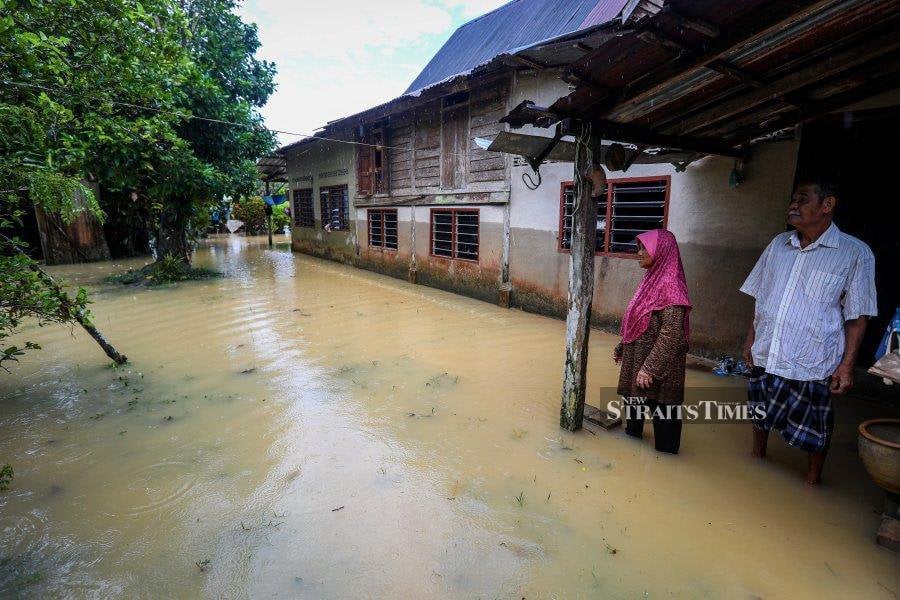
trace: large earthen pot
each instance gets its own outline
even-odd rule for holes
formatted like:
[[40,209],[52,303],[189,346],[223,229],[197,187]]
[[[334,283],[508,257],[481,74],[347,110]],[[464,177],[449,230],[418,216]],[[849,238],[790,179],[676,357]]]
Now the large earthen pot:
[[879,486],[894,494],[900,494],[900,419],[882,418],[865,421],[859,425],[859,454],[868,472]]
[[867,470],[875,482],[886,491],[886,496],[882,520],[876,536],[876,543],[892,550],[900,552],[900,419],[881,418],[863,422],[859,427],[859,454]]

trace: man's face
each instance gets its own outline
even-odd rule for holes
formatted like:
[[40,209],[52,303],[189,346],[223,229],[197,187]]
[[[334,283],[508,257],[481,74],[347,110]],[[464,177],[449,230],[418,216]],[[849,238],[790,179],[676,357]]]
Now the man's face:
[[817,225],[831,218],[835,201],[834,197],[820,198],[816,186],[812,184],[802,184],[794,191],[788,210],[788,223],[796,228],[803,228]]

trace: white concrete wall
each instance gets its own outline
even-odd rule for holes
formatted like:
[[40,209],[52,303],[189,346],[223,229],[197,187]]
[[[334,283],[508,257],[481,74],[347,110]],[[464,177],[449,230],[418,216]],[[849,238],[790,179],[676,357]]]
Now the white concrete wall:
[[[679,240],[695,305],[693,322],[700,346],[733,350],[744,333],[752,305],[737,290],[759,253],[774,235],[784,230],[786,206],[793,181],[799,143],[791,141],[760,145],[744,169],[745,181],[735,189],[728,185],[734,160],[711,156],[693,163],[681,174],[671,165],[635,165],[627,172],[608,173],[611,179],[646,176],[671,176],[671,187],[667,226]],[[500,205],[471,205],[480,209],[480,251],[478,264],[430,257],[430,206],[398,207],[398,252],[368,250],[365,208],[353,208],[355,192],[355,150],[352,145],[325,142],[286,156],[290,178],[312,175],[316,219],[320,221],[319,190],[322,185],[348,184],[350,192],[352,231],[325,233],[317,221],[317,228],[294,228],[295,248],[352,262],[399,276],[409,265],[413,251],[424,282],[488,299],[499,275],[502,252],[504,207]],[[512,166],[510,183],[510,274],[514,288],[513,303],[525,308],[557,314],[564,304],[568,282],[569,254],[558,249],[561,182],[573,180],[572,163],[551,163],[541,166],[542,184],[534,191],[523,185],[522,174],[531,172],[527,166]],[[594,312],[600,322],[610,322],[619,318],[642,274],[634,258],[597,256]],[[554,71],[517,73],[508,100],[508,109],[527,99],[547,107],[571,90]],[[550,129],[522,128],[521,132],[550,137]],[[323,178],[322,173],[346,168],[346,174]],[[415,249],[411,241],[412,219],[416,221]]]
[[[785,229],[785,214],[793,182],[799,143],[795,140],[759,145],[745,166],[743,183],[733,189],[729,184],[729,176],[735,164],[733,159],[708,157],[689,165],[685,172],[678,173],[672,165],[635,165],[626,172],[610,172],[610,179],[651,176],[671,176],[671,185],[667,226],[678,238],[695,307],[693,321],[701,349],[734,350],[745,331],[752,307],[750,301],[737,291],[759,254],[773,236]],[[560,183],[573,179],[573,164],[555,163],[541,166],[542,184],[537,190],[530,190],[522,182],[521,173],[531,173],[530,167],[514,167],[512,171],[510,215],[511,229],[510,272],[519,301],[524,307],[558,314],[567,292],[569,254],[558,250],[560,207]],[[633,258],[597,256],[594,312],[598,321],[608,323],[620,317],[642,274]]]
[[[341,258],[349,261],[356,252],[357,233],[356,228],[356,211],[353,205],[356,186],[355,159],[354,145],[336,142],[321,141],[306,147],[288,151],[285,156],[287,174],[289,181],[288,189],[292,191],[299,188],[312,188],[314,211],[316,222],[315,227],[298,227],[292,224],[292,243],[295,248],[309,251],[313,249],[313,245],[319,245]],[[351,221],[349,231],[326,232],[322,227],[320,188],[347,184],[350,209],[348,214]],[[291,206],[293,212],[293,195],[291,195]]]

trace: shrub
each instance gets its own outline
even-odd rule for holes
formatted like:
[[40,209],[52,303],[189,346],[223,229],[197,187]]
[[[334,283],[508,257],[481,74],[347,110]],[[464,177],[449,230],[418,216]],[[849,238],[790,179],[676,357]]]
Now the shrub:
[[243,198],[239,201],[235,202],[232,208],[231,218],[243,221],[245,233],[253,236],[266,231],[266,222],[265,203],[260,196],[253,196],[255,197]]

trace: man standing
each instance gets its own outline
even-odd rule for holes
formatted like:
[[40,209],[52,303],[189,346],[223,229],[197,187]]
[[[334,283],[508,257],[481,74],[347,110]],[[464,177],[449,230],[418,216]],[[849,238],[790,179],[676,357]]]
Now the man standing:
[[749,406],[754,417],[753,456],[765,458],[769,430],[777,429],[788,444],[808,452],[807,484],[818,484],[834,425],[830,395],[845,393],[853,385],[853,373],[858,351],[869,317],[877,314],[873,253],[865,243],[841,231],[831,222],[838,199],[836,187],[824,181],[813,179],[800,182],[793,194],[788,210],[788,222],[796,230],[778,234],[766,248],[740,290],[755,298],[755,314],[744,348],[744,360],[753,370],[748,389]]

